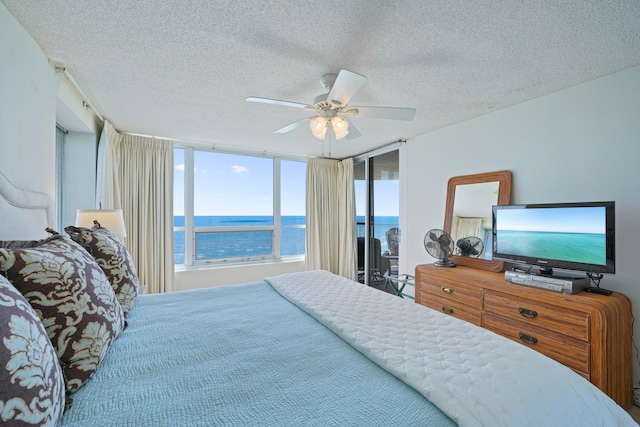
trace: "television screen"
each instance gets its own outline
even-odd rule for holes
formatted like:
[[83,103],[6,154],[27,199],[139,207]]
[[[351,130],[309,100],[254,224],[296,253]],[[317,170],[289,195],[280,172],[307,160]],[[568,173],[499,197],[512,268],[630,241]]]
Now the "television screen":
[[493,206],[493,253],[495,258],[509,262],[524,263],[540,267],[544,269],[559,268],[599,273],[615,273],[615,225],[615,202],[590,202],[588,203],[574,203],[500,206]]

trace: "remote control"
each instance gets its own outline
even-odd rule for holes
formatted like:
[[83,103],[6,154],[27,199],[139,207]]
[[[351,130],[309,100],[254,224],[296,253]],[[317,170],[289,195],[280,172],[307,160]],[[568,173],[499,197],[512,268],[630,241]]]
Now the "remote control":
[[608,296],[612,294],[612,291],[607,289],[591,286],[593,287],[587,287],[585,290],[588,292],[604,295]]

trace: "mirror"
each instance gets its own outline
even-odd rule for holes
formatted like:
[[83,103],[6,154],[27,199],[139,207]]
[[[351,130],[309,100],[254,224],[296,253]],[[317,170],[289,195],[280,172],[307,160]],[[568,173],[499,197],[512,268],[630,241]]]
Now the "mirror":
[[451,178],[448,183],[444,226],[444,230],[451,235],[455,243],[462,237],[476,236],[483,241],[483,251],[476,254],[480,245],[474,246],[463,251],[456,245],[456,255],[449,258],[456,264],[491,271],[503,271],[503,261],[492,260],[491,218],[492,212],[492,206],[497,204],[504,205],[510,203],[511,183],[511,171],[501,171],[455,177]]

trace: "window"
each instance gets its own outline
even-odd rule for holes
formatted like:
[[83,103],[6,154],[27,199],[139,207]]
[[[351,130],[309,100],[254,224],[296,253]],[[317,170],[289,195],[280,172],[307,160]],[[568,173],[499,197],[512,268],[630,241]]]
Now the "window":
[[386,148],[359,156],[354,161],[354,182],[356,205],[357,236],[364,238],[368,245],[358,246],[358,250],[365,251],[358,256],[359,281],[369,283],[375,282],[379,275],[397,276],[400,258],[396,248],[390,247],[394,235],[399,235],[400,170],[399,150],[395,144]]
[[253,262],[303,256],[305,251],[305,193],[306,163],[277,157],[256,156],[201,150],[191,147],[180,147],[174,149],[174,241],[175,263],[188,265]]
[[305,254],[305,244],[306,222],[305,210],[306,200],[306,162],[285,160],[281,160],[281,175],[280,196],[281,200],[280,204],[281,208],[281,256],[292,256]]
[[67,151],[65,145],[65,137],[68,131],[60,126],[56,124],[56,144],[55,148],[56,152],[55,180],[56,204],[56,230],[63,230],[66,223],[65,220],[65,205],[64,201],[67,194]]

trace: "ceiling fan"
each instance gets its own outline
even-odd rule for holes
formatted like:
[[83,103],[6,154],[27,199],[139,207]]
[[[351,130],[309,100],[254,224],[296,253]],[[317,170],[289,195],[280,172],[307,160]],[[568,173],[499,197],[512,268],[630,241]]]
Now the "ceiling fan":
[[258,97],[248,97],[247,101],[302,108],[314,112],[315,116],[304,118],[274,131],[274,133],[287,133],[297,128],[308,121],[313,135],[317,138],[323,140],[329,128],[334,134],[336,141],[343,138],[354,139],[362,135],[351,123],[348,118],[375,118],[410,121],[414,118],[416,110],[411,108],[349,106],[348,102],[366,81],[366,77],[347,70],[341,70],[338,75],[332,74],[324,74],[320,79],[321,85],[329,91],[316,97],[311,105],[301,103]]

